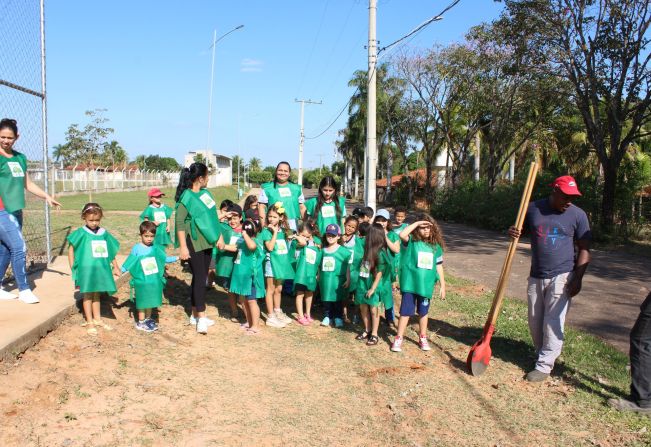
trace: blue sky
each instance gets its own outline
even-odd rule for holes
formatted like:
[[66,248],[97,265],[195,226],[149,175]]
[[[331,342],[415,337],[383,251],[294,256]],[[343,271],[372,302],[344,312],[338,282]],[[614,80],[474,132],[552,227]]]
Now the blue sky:
[[[322,132],[346,103],[353,90],[346,85],[355,70],[367,67],[368,0],[356,0],[206,1],[109,1],[66,0],[46,2],[47,69],[50,147],[65,142],[65,130],[72,123],[85,123],[84,110],[104,108],[115,136],[132,158],[140,154],[161,154],[182,160],[184,152],[205,148],[208,137],[208,115],[211,57],[210,46],[214,29],[220,35],[241,24],[245,26],[217,43],[211,146],[215,152],[231,156],[238,153],[247,160],[255,156],[268,166],[285,158],[296,166],[299,139],[300,107],[294,98],[308,98],[323,101],[323,105],[306,106],[305,131],[308,137]],[[470,27],[496,17],[503,5],[492,0],[463,0],[440,21],[432,24],[407,43],[408,48],[424,48],[460,40]],[[442,10],[451,0],[378,0],[378,37],[381,46],[390,43]],[[317,167],[321,153],[324,163],[332,163],[337,130],[345,126],[346,112],[337,123],[319,139],[305,141],[305,167]]]

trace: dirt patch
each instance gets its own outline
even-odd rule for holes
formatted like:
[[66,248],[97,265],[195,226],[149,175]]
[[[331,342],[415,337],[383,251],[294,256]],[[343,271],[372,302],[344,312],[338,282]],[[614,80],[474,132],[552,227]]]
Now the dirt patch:
[[393,334],[382,329],[380,345],[371,348],[354,340],[358,328],[348,327],[343,330],[293,324],[283,330],[266,329],[258,336],[246,336],[235,324],[218,316],[228,308],[224,293],[209,291],[209,315],[217,321],[206,336],[199,335],[187,322],[188,273],[175,265],[170,270],[166,301],[159,313],[161,331],[149,335],[134,330],[126,288],[117,293],[117,304],[106,301],[107,320],[115,330],[101,331],[97,338],[90,338],[81,326],[81,316],[74,315],[13,364],[0,364],[2,387],[0,398],[0,445],[92,446],[317,445],[350,446],[387,445],[589,445],[618,446],[644,442],[643,434],[632,432],[613,418],[602,424],[605,408],[574,399],[574,385],[559,378],[536,387],[524,382],[521,368],[499,359],[492,360],[490,374],[477,379],[468,375],[463,367],[469,346],[432,334],[433,351],[420,352],[413,327],[408,330],[403,353],[390,353],[388,344]]

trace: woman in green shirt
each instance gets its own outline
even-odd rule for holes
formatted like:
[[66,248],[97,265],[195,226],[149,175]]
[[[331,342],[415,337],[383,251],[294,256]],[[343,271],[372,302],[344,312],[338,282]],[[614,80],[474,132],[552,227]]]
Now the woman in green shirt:
[[277,164],[273,182],[266,182],[261,185],[261,191],[258,197],[258,208],[259,222],[266,227],[266,216],[270,208],[278,202],[282,202],[282,206],[286,210],[287,222],[289,226],[292,230],[296,231],[298,222],[303,216],[305,212],[304,198],[301,185],[299,185],[290,181],[291,167],[288,162],[284,161]]
[[215,323],[206,317],[205,287],[213,249],[221,234],[217,209],[214,199],[206,188],[208,177],[208,169],[204,163],[194,163],[182,171],[176,193],[176,212],[175,216],[176,232],[176,246],[180,248],[180,260],[189,260],[192,273],[191,293],[192,317],[196,322],[196,329],[198,333],[207,334],[207,328]]

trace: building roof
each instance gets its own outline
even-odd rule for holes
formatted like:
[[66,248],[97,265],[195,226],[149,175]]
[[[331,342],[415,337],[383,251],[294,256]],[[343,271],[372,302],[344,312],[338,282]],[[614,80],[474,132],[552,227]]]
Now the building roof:
[[[411,179],[415,179],[418,187],[425,187],[426,171],[425,167],[420,169],[412,171],[408,174]],[[392,187],[396,186],[401,183],[401,182],[405,174],[400,174],[391,177],[391,183]],[[387,178],[376,180],[376,186],[382,188],[387,188]],[[437,170],[433,170],[434,173]]]

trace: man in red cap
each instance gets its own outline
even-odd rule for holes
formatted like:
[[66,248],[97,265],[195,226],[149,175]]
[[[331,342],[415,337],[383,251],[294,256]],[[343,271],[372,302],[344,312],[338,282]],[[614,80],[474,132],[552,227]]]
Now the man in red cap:
[[[582,279],[590,260],[589,246],[591,239],[590,226],[585,212],[571,202],[581,195],[574,178],[570,176],[561,176],[552,183],[552,192],[550,197],[530,203],[526,215],[523,231],[529,231],[531,235],[532,261],[527,293],[528,297],[528,318],[530,331],[536,351],[537,359],[534,369],[527,374],[526,379],[531,382],[541,382],[547,379],[562,349],[564,337],[564,322],[572,298],[581,291]],[[515,227],[511,227],[508,235],[519,238],[520,234]]]

